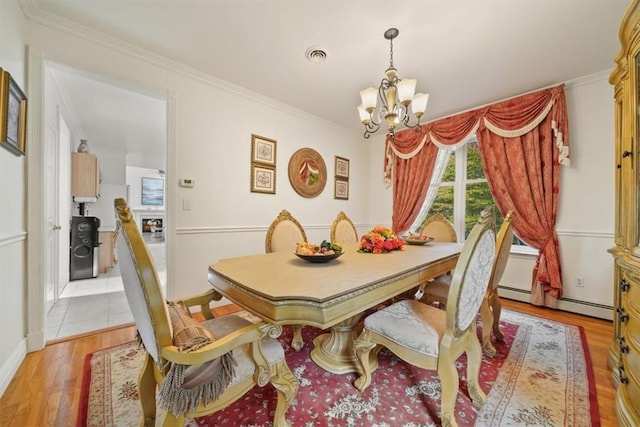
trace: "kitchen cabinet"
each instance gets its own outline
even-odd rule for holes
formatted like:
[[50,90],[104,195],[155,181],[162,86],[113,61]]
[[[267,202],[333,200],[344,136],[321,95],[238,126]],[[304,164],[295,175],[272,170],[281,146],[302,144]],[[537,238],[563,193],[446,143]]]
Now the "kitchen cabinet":
[[99,188],[100,184],[100,172],[97,157],[93,154],[72,152],[71,163],[71,194],[74,198],[90,198],[97,199],[100,194]]

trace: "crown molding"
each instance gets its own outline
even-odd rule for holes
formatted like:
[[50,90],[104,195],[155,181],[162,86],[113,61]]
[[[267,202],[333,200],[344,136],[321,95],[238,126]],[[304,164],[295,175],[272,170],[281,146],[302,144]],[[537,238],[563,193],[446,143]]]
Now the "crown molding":
[[360,133],[270,98],[240,86],[234,84],[149,51],[135,45],[105,34],[88,27],[41,9],[37,0],[18,0],[26,19],[50,28],[96,43],[112,50],[196,80],[208,85],[216,87],[271,108],[323,126],[337,131],[348,136],[359,137]]

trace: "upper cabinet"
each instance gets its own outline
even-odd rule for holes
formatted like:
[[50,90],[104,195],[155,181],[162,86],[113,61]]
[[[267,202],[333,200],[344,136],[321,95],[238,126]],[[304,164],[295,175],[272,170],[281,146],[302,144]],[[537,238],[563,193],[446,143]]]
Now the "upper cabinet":
[[71,179],[71,194],[74,198],[82,198],[82,202],[85,198],[96,199],[100,196],[99,185],[100,187],[100,172],[97,157],[93,154],[72,152],[71,165],[72,172]]
[[619,426],[640,426],[640,143],[640,0],[634,0],[627,9],[620,28],[621,49],[615,60],[617,66],[610,78],[610,83],[614,86],[615,114],[615,245],[610,250],[614,258],[614,336],[609,358],[609,365],[612,369],[612,378],[617,387],[616,410]]

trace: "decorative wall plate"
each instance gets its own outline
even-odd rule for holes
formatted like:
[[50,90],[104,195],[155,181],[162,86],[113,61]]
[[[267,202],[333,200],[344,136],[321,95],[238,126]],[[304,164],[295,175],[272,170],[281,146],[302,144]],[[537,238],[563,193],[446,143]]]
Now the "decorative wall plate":
[[300,195],[304,197],[311,198],[315,197],[321,193],[325,187],[327,178],[327,172],[325,163],[321,155],[316,151],[310,148],[302,148],[294,153],[290,159],[288,167],[288,173],[290,182],[294,190]]

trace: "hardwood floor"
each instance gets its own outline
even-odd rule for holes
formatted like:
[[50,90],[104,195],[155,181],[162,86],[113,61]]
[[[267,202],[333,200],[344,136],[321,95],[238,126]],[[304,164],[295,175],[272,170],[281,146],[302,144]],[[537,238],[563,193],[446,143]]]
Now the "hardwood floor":
[[[0,400],[0,426],[6,427],[41,426],[72,426],[76,424],[85,356],[94,351],[134,340],[135,332],[133,326],[106,331],[49,345],[41,351],[28,354],[11,383]],[[503,306],[509,309],[583,327],[586,337],[593,365],[601,423],[602,427],[616,426],[615,407],[615,390],[610,380],[610,375],[607,365],[607,355],[612,341],[613,329],[612,322],[534,306],[527,304],[503,299]],[[226,306],[215,310],[219,316],[237,310],[234,306]]]

